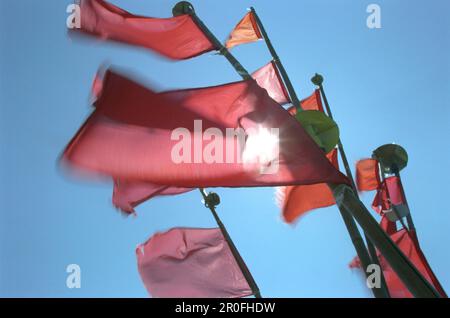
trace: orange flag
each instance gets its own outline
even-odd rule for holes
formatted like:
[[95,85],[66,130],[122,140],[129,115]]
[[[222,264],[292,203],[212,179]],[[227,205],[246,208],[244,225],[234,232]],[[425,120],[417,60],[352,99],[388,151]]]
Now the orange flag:
[[[317,184],[281,187],[277,188],[276,199],[281,208],[284,221],[288,223],[292,223],[307,212],[318,208],[331,206],[335,204],[334,196],[326,183],[319,183]],[[327,156],[330,162],[339,170],[337,155],[337,149],[333,149]]]
[[255,18],[251,11],[244,16],[244,17],[235,27],[229,36],[225,44],[226,48],[229,49],[233,47],[241,44],[250,43],[258,40],[262,38],[262,36],[258,28]]
[[374,159],[361,159],[356,164],[356,179],[357,187],[359,191],[370,191],[378,189],[380,185],[378,166],[378,161]]

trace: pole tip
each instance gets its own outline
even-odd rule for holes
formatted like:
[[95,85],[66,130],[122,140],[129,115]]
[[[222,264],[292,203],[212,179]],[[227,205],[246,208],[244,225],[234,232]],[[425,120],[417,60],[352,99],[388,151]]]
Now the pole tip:
[[323,82],[323,76],[317,73],[311,78],[312,83],[316,85],[317,86],[321,86]]
[[186,1],[180,1],[173,7],[172,12],[173,16],[179,16],[179,15],[195,13],[194,7],[193,6],[190,2]]

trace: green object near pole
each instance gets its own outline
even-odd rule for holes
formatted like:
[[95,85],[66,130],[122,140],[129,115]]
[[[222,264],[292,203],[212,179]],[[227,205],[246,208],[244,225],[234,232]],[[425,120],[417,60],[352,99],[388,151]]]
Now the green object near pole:
[[[181,14],[190,14],[197,25],[214,45],[219,52],[226,57],[230,63],[244,80],[251,79],[250,75],[236,59],[218,40],[198,17],[195,13],[194,7],[188,1],[181,1],[174,6],[172,10],[174,16],[177,16]],[[216,202],[220,202],[220,200],[216,201],[218,197],[211,201],[210,195],[207,195],[203,188],[199,190],[205,202],[206,207],[209,208],[225,239],[239,267],[251,289],[255,298],[262,298],[259,288],[251,273],[246,265],[237,248],[228,233],[225,226],[221,221],[215,209],[214,201]]]

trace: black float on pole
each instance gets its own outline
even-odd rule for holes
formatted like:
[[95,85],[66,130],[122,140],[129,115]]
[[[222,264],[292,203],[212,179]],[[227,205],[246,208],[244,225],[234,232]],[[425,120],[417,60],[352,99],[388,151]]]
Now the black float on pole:
[[[259,29],[265,41],[271,55],[279,70],[288,92],[292,103],[296,108],[298,112],[302,111],[301,105],[294,88],[284,67],[270,40],[266,31],[255,9],[251,6],[251,11],[254,16]],[[352,216],[343,209],[339,208],[342,217],[357,254],[361,262],[365,276],[368,277],[369,273],[365,271],[371,263],[373,263],[358,229],[355,221]],[[382,285],[380,289],[376,288],[372,288],[372,291],[375,297],[380,298],[390,297],[383,277],[382,278]],[[353,188],[354,186],[354,181],[348,166],[348,162],[343,151],[342,145],[339,140],[338,146],[346,168],[348,178],[353,182]],[[328,115],[332,120],[332,115],[327,106]],[[376,254],[374,247],[372,252]]]
[[[221,221],[214,207],[220,203],[220,197],[215,193],[207,194],[204,189],[199,189],[199,190],[203,197],[206,207],[209,208],[225,239],[239,267],[256,298],[261,298],[260,290],[257,284],[235,245],[228,233],[224,225]],[[238,73],[243,79],[250,79],[251,77],[249,74],[230,52],[225,48],[197,16],[193,7],[188,1],[181,1],[175,5],[172,11],[174,16],[182,14],[189,14],[195,22],[213,44],[220,53],[225,56]]]

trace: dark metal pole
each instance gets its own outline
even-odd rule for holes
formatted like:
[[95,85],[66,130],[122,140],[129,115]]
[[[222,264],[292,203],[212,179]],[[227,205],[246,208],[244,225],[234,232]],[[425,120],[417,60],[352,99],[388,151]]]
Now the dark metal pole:
[[[355,194],[358,195],[358,192],[356,186],[350,166],[342,143],[340,138],[338,142],[338,147],[345,170],[347,176],[350,180],[352,188]],[[323,86],[323,77],[317,73],[313,78],[313,83],[318,86],[325,105],[326,111],[328,116],[333,120],[333,115],[326,96]],[[376,250],[372,242],[368,238],[366,234],[364,233],[367,246],[373,264],[374,264],[381,268],[380,265]],[[390,298],[389,291],[386,282],[383,271],[381,271],[381,290],[385,298]]]
[[260,31],[272,56],[273,60],[277,66],[283,79],[292,103],[297,109],[297,110],[301,110],[300,102],[297,96],[294,88],[281,61],[274,48],[272,45],[270,40],[265,29],[254,8],[250,7],[252,13],[253,13]]
[[[254,15],[257,24],[260,31],[264,38],[269,51],[271,53],[272,57],[278,68],[285,84],[293,104],[297,109],[297,111],[302,111],[300,102],[295,92],[295,90],[283,65],[271,42],[265,29],[255,9],[251,6],[251,11]],[[363,268],[364,273],[368,278],[367,268],[372,262],[363,240],[355,222],[352,216],[344,210],[340,209],[341,215],[343,219]],[[376,288],[372,289],[374,296],[378,298],[385,298],[389,296],[383,277],[382,280],[382,287],[380,291]],[[343,148],[339,141],[339,149],[343,158],[345,157],[345,162],[348,164]],[[347,175],[354,184],[354,182],[350,171],[350,175]],[[331,112],[328,112],[330,118],[332,118]],[[351,170],[346,166],[346,172]]]

